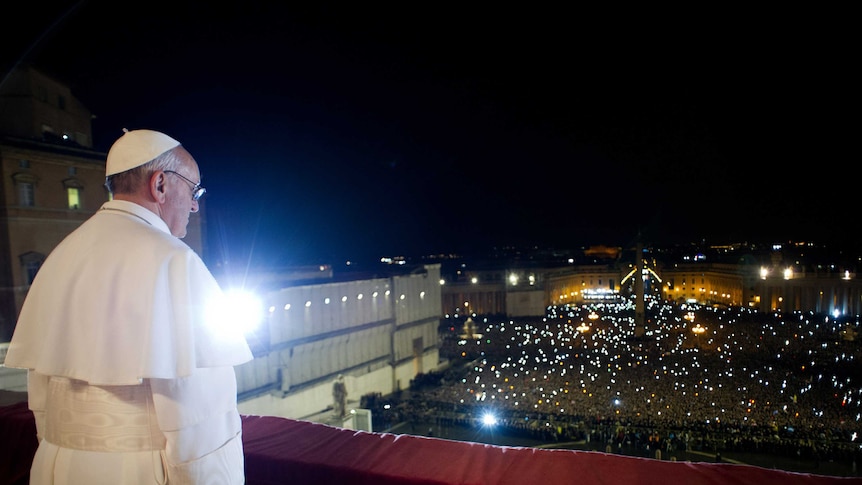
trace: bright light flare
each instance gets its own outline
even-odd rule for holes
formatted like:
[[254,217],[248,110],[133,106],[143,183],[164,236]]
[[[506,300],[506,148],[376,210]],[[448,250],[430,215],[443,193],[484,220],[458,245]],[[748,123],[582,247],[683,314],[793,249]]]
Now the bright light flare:
[[225,292],[225,299],[218,307],[224,313],[216,317],[223,321],[228,325],[239,327],[244,333],[255,331],[260,325],[262,321],[264,312],[261,300],[253,293],[247,290],[233,289]]
[[481,421],[484,426],[492,426],[496,425],[498,421],[495,415],[494,415],[490,413],[485,413],[482,417]]

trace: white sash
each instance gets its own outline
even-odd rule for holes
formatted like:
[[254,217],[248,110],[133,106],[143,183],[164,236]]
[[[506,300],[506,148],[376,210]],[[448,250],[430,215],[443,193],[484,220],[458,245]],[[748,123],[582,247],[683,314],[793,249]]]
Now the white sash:
[[83,381],[61,377],[50,377],[46,407],[46,440],[60,447],[86,451],[111,452],[134,452],[165,449],[166,441],[157,424],[149,381],[145,379],[141,385],[93,386]]

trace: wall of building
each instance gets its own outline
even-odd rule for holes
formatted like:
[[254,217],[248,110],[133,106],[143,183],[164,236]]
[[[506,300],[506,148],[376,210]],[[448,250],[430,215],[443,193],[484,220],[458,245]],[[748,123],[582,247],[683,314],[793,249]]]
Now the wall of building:
[[744,305],[744,280],[747,268],[737,265],[697,263],[676,265],[663,269],[663,297],[668,300],[682,302],[689,300],[695,300],[703,304],[718,304],[730,306],[737,306]]
[[619,268],[606,265],[580,266],[570,267],[565,271],[559,271],[544,279],[547,303],[551,305],[570,304],[582,304],[589,301],[600,300],[618,293],[620,289],[620,283],[624,275]]
[[[2,239],[0,246],[0,340],[9,340],[17,315],[31,282],[26,269],[29,260],[40,264],[60,241],[94,213],[108,197],[104,185],[104,162],[99,162],[92,153],[87,156],[54,150],[47,146],[10,144],[0,141],[0,222]],[[33,184],[33,206],[22,205],[18,195],[20,183]],[[66,186],[71,183],[80,189],[80,206],[70,209]]]
[[505,285],[500,283],[494,284],[448,283],[443,286],[442,299],[442,306],[445,316],[452,316],[476,314],[487,315],[506,315],[506,296]]
[[836,276],[831,278],[801,277],[786,279],[778,277],[774,277],[759,279],[753,284],[762,311],[771,312],[778,311],[782,312],[807,311],[837,315],[856,315],[862,313],[862,282],[855,279],[846,279]]
[[322,412],[333,404],[332,385],[339,375],[343,376],[348,389],[349,400],[358,402],[362,395],[373,393],[388,394],[407,388],[417,374],[436,370],[439,366],[439,333],[441,298],[439,279],[439,265],[425,265],[413,273],[388,277],[297,286],[275,290],[262,295],[268,313],[260,329],[248,335],[256,357],[253,361],[237,367],[238,390],[241,412],[299,418]]
[[72,93],[69,87],[31,67],[27,66],[11,71],[0,85],[0,114],[0,133],[22,138],[37,139],[65,140],[84,148],[92,148],[92,114]]
[[[821,313],[853,315],[862,313],[862,282],[854,272],[831,271],[807,272],[799,270],[787,276],[776,268],[784,268],[784,264],[776,264],[764,277],[760,275],[760,265],[698,262],[672,265],[648,264],[646,291],[649,295],[677,302],[694,301],[706,305],[742,306],[764,312],[781,311],[811,311]],[[529,291],[509,286],[505,279],[499,278],[492,282],[474,283],[464,280],[454,283],[446,282],[442,287],[443,314],[449,317],[498,313],[480,311],[486,308],[504,308],[507,316],[528,316],[538,308],[564,304],[580,304],[612,298],[617,293],[632,293],[632,264],[621,264],[617,267],[605,265],[534,269],[535,282]],[[543,291],[540,303],[531,297],[531,291]]]

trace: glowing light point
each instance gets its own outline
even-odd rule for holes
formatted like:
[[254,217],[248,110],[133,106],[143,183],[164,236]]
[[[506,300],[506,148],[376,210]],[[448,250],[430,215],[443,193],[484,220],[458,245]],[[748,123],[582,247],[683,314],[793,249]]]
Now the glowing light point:
[[490,413],[487,413],[482,416],[482,424],[485,426],[493,426],[497,424],[497,417]]

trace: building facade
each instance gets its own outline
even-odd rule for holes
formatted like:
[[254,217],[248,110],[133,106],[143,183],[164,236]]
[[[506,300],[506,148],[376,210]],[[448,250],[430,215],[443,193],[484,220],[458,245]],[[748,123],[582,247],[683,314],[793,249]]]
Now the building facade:
[[266,292],[261,295],[266,309],[264,320],[258,331],[249,333],[248,338],[255,356],[254,360],[237,367],[239,409],[242,413],[304,418],[324,412],[334,405],[333,385],[340,381],[346,385],[349,403],[355,408],[363,395],[376,393],[386,395],[408,388],[411,380],[419,374],[437,370],[441,364],[439,356],[439,333],[441,300],[440,269],[439,264],[428,264],[384,277],[350,279],[343,281],[319,281],[309,285],[299,284]]
[[[855,263],[859,258],[845,258],[843,263],[830,263],[826,256],[815,256],[803,261],[794,245],[753,251],[733,263],[663,255],[647,255],[639,272],[644,283],[644,293],[652,297],[678,303],[695,302],[701,305],[741,306],[766,313],[804,311],[836,315],[856,315],[862,313],[862,280],[858,279]],[[611,261],[600,261],[593,264],[574,264],[568,261],[526,268],[521,265],[501,261],[496,268],[483,267],[471,270],[469,264],[459,264],[456,270],[444,271],[442,296],[443,316],[450,317],[481,315],[525,316],[542,317],[547,306],[608,301],[634,293],[635,261],[624,257]]]

